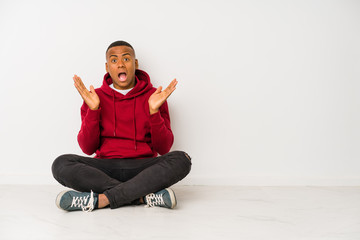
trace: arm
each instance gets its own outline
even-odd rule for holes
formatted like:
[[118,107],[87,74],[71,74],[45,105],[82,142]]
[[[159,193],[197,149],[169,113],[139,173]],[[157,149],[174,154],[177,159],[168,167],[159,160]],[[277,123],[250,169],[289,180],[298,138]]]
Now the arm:
[[161,155],[168,153],[170,150],[174,140],[174,138],[170,125],[170,119],[167,102],[165,102],[160,108],[160,110],[155,113],[150,115],[151,137],[152,143],[155,150]]
[[175,78],[163,92],[161,86],[151,95],[148,101],[149,103],[150,119],[151,133],[152,143],[154,148],[158,153],[162,155],[170,151],[174,139],[172,131],[171,131],[169,114],[168,107],[166,100],[172,93],[176,89],[177,81]]
[[81,108],[81,113],[82,123],[81,128],[78,134],[78,142],[83,152],[89,155],[93,154],[98,148],[100,144],[100,111],[99,107],[100,103],[100,100],[93,86],[90,86],[90,91],[87,90],[82,81],[80,77],[74,75],[73,80],[74,80],[74,84],[76,88],[81,96],[83,98],[84,102]]
[[78,134],[77,139],[80,147],[84,153],[90,155],[94,153],[99,147],[100,143],[100,113],[101,109],[93,110],[90,109],[85,102],[84,102],[81,108],[81,117],[82,121],[81,128]]

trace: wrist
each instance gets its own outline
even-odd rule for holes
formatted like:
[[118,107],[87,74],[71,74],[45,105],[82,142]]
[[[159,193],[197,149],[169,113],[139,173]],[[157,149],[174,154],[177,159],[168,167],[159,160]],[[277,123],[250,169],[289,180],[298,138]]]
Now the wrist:
[[95,107],[92,108],[90,107],[89,106],[90,110],[95,111],[99,109],[99,106]]
[[159,110],[160,109],[149,109],[150,113],[150,115],[157,113]]

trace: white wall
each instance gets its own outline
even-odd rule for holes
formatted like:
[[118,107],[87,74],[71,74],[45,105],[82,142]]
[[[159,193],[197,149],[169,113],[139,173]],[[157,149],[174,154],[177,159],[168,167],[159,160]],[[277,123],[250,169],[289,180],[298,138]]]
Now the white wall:
[[86,85],[100,86],[105,72],[105,50],[112,41],[126,40],[135,47],[141,68],[149,73],[155,86],[166,86],[175,76],[179,81],[178,87],[169,100],[172,124],[175,135],[174,149],[186,150],[193,158],[193,171],[183,183],[190,184],[294,185],[360,185],[360,91],[360,1],[235,1],[119,1],[9,1],[0,0],[0,78],[1,82],[0,107],[0,148],[1,153],[0,184],[13,183],[30,183],[55,184],[50,169],[53,160],[62,153],[82,154],[76,139],[80,124],[80,108],[82,101],[73,85],[72,77],[75,73],[82,77]]

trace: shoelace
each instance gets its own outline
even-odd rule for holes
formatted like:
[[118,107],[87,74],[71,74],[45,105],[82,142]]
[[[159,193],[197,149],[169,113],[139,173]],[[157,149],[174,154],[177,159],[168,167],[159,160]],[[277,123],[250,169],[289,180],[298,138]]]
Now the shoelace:
[[[91,212],[94,208],[94,198],[93,191],[91,191],[90,196],[89,202],[88,200],[89,196],[77,197],[73,197],[73,198],[72,202],[71,207],[81,207],[82,211],[87,212]],[[87,205],[85,205],[86,203],[87,201]]]
[[146,195],[146,199],[147,205],[144,207],[152,207],[160,205],[165,205],[163,198],[164,197],[160,194],[156,194],[153,193]]

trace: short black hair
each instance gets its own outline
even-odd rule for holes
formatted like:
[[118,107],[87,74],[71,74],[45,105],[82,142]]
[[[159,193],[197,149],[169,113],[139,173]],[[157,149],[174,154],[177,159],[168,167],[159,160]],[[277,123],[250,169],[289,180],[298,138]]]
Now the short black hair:
[[134,49],[129,43],[125,41],[119,40],[120,41],[116,41],[110,44],[106,51],[106,54],[110,48],[118,46],[127,46],[131,48],[134,52],[135,55],[135,51]]

